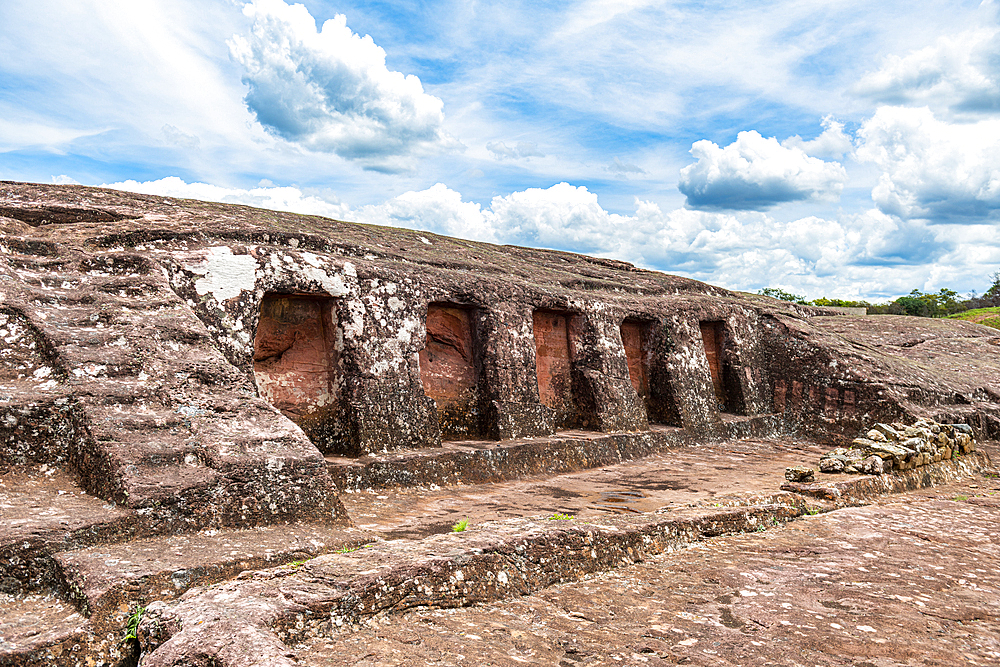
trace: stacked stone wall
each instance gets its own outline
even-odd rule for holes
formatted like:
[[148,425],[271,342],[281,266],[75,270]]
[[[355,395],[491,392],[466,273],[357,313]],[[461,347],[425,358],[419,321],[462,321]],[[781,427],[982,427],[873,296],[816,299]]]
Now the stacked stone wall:
[[929,419],[919,419],[909,426],[898,422],[890,424],[878,423],[861,437],[855,438],[849,447],[837,448],[820,459],[819,470],[826,473],[877,474],[909,470],[945,460],[957,459],[962,455],[977,451],[972,427],[966,424],[941,424]]

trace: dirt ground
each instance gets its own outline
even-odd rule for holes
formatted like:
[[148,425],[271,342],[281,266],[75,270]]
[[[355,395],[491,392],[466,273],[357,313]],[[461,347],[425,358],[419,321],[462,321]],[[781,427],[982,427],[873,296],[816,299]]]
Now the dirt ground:
[[900,665],[1000,665],[1000,479],[988,473],[964,482],[888,497],[873,505],[810,516],[762,532],[714,538],[675,553],[658,555],[641,563],[509,601],[461,609],[426,609],[375,619],[371,623],[295,648],[299,664],[318,666],[457,665],[556,665],[563,667],[610,665],[777,665],[881,667]]

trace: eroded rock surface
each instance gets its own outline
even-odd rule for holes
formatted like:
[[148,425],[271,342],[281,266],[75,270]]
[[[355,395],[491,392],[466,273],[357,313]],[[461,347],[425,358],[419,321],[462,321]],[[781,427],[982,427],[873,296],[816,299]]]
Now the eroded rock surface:
[[992,665],[1000,658],[1000,564],[997,484],[983,490],[976,484],[943,487],[932,494],[907,495],[889,504],[840,510],[803,519],[765,532],[721,537],[578,582],[562,584],[517,599],[465,609],[420,609],[305,642],[294,653],[299,664],[315,666],[362,665],[366,667],[481,664],[504,665],[732,665],[736,666],[807,665],[873,667],[908,665]]
[[[516,586],[480,585],[472,596],[420,589],[417,572],[437,576],[436,560],[407,560],[400,554],[428,554],[442,536],[349,557],[329,553],[392,536],[382,515],[374,535],[353,526],[339,492],[401,494],[407,488],[515,482],[528,476],[572,474],[684,448],[697,458],[701,446],[749,438],[761,443],[799,436],[813,455],[862,435],[885,449],[867,427],[922,418],[948,424],[985,443],[1000,435],[1000,334],[973,323],[896,317],[852,317],[738,293],[608,259],[458,240],[426,233],[248,208],[71,186],[4,183],[0,187],[0,578],[9,611],[0,634],[0,664],[127,664],[136,645],[120,640],[130,616],[159,599],[161,619],[184,617],[215,581],[248,601],[227,618],[230,630],[176,659],[240,664],[236,646],[253,645],[279,665],[297,628],[279,637],[257,621],[300,613],[256,600],[247,585],[271,594],[278,579],[294,583],[326,566],[323,590],[306,586],[292,597],[309,611],[354,608],[345,591],[374,596],[364,573],[381,562],[413,600],[486,600],[481,591],[522,591]],[[921,468],[866,478],[832,479],[827,473],[779,491],[782,470],[800,462],[778,453],[762,475],[771,491],[697,516],[665,520],[643,488],[611,489],[596,504],[619,509],[640,500],[649,505],[628,514],[638,524],[591,534],[530,523],[482,537],[484,545],[517,561],[519,539],[544,560],[556,553],[578,575],[634,561],[638,549],[759,526],[763,518],[785,519],[972,474],[990,464],[985,453],[949,461],[938,449]],[[561,577],[534,561],[523,561],[530,586],[547,586]],[[565,557],[565,549],[583,552],[587,539],[605,540],[607,553],[588,561]],[[146,631],[148,649],[184,639],[168,625]],[[495,576],[502,570],[482,552],[465,554]],[[316,564],[275,571],[267,565],[301,560]],[[43,633],[31,616],[48,619]]]

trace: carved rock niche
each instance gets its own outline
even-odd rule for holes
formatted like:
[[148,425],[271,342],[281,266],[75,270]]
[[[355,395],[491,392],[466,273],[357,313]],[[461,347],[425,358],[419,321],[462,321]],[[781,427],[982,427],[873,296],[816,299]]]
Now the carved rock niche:
[[254,376],[261,395],[284,414],[298,424],[321,450],[328,450],[338,430],[338,417],[342,380],[339,354],[336,348],[337,323],[333,297],[269,294],[264,296],[254,346]]
[[446,303],[433,303],[428,306],[425,347],[419,352],[421,378],[425,394],[436,402],[442,439],[455,440],[482,437],[483,431],[479,406],[479,392],[478,351],[474,309]]
[[560,429],[593,428],[594,422],[592,401],[586,401],[579,374],[574,367],[574,348],[578,338],[575,323],[577,316],[569,312],[549,310],[536,310],[533,314],[533,330],[536,349],[536,375],[540,402],[555,411],[556,427]]
[[673,379],[664,359],[662,350],[658,352],[654,331],[654,321],[627,319],[620,325],[620,331],[627,362],[631,384],[645,406],[649,422],[681,427],[682,423],[674,396]]
[[645,400],[649,397],[650,392],[649,373],[650,359],[649,342],[649,324],[645,322],[627,320],[621,324],[620,330],[624,348],[626,355],[631,383],[639,397]]

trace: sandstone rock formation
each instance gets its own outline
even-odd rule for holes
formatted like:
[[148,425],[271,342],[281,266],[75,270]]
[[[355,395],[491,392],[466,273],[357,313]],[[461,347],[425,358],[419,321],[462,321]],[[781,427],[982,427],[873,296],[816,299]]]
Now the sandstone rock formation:
[[[610,260],[561,252],[477,243],[409,230],[345,223],[324,218],[74,186],[47,186],[2,182],[0,186],[0,472],[13,475],[27,468],[42,487],[52,470],[80,489],[60,503],[88,509],[90,519],[8,529],[0,548],[0,578],[17,594],[56,588],[72,599],[88,599],[84,584],[73,590],[55,555],[110,542],[302,522],[346,532],[338,539],[350,544],[350,521],[337,492],[380,473],[374,455],[437,450],[449,442],[475,440],[489,456],[452,460],[446,465],[503,477],[494,467],[521,455],[495,443],[552,436],[570,429],[613,435],[599,443],[582,435],[578,468],[650,451],[664,438],[693,443],[724,437],[801,433],[844,445],[866,425],[925,419],[963,425],[983,440],[1000,435],[1000,334],[973,323],[889,316],[854,317],[748,295]],[[540,440],[521,449],[535,472],[559,469],[560,459]],[[281,553],[313,553],[304,537]],[[234,564],[218,568],[203,581],[225,579]]]

